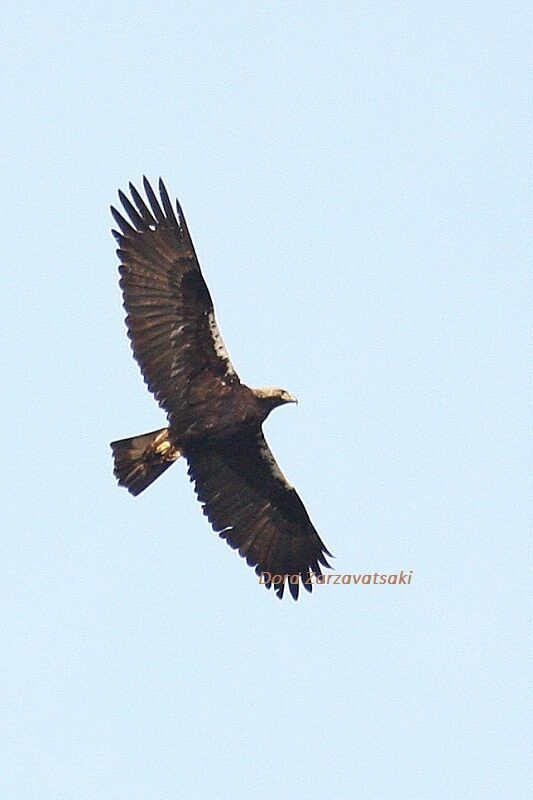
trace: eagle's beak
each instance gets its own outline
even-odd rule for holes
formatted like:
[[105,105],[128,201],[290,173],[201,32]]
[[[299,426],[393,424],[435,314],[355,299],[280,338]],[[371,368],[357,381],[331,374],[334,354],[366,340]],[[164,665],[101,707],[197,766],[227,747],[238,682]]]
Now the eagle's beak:
[[298,401],[296,397],[292,395],[288,395],[286,401],[288,403],[293,403],[298,404]]

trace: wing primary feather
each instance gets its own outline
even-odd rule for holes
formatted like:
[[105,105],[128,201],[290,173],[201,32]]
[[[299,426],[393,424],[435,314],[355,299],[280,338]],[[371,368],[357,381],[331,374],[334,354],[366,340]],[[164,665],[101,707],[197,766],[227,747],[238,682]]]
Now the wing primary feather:
[[288,580],[289,589],[292,596],[294,600],[298,600],[300,581],[296,582],[292,582]]
[[176,199],[176,207],[178,215],[179,225],[184,239],[192,248],[192,240],[190,236],[188,228],[184,214],[178,199]]
[[126,237],[134,237],[137,232],[135,230],[122,216],[112,205],[110,208],[113,217],[118,226],[122,232]]
[[[177,228],[178,223],[166,188],[164,184],[162,179],[160,177],[159,182],[159,189],[163,207],[165,213],[168,220],[174,223]],[[146,178],[142,179],[147,182]]]
[[122,204],[131,220],[139,231],[145,231],[149,229],[149,225],[143,218],[121,189],[118,193]]
[[144,201],[134,185],[130,182],[130,190],[135,206],[126,198],[128,205],[124,206],[131,216],[132,209],[135,215],[132,219],[140,230],[145,231],[149,230],[150,225],[155,225],[155,220],[148,209]]
[[130,191],[134,201],[143,219],[149,226],[152,225],[152,226],[156,224],[156,220],[147,206],[142,197],[134,185],[130,181],[129,185]]
[[145,191],[153,213],[155,217],[159,223],[164,223],[166,219],[164,214],[149,181],[143,176],[143,183]]
[[333,568],[330,565],[324,556],[327,555],[331,558],[335,557],[325,548],[324,547],[323,554],[318,556],[318,561],[324,566],[329,569]]

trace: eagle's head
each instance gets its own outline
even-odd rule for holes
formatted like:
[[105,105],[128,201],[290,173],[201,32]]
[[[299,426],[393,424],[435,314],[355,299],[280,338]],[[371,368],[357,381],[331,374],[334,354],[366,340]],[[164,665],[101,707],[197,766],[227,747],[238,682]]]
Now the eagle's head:
[[298,403],[297,399],[285,390],[275,387],[266,387],[253,390],[254,396],[271,409],[279,405],[282,405],[288,403]]

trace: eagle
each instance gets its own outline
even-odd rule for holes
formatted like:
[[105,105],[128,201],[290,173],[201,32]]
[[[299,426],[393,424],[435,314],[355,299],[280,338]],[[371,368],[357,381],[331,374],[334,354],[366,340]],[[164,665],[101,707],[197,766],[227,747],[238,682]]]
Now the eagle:
[[138,495],[180,457],[184,458],[197,496],[213,529],[252,566],[264,585],[282,599],[286,585],[294,599],[298,599],[300,583],[310,592],[316,577],[322,575],[321,567],[330,568],[325,556],[331,556],[314,527],[299,496],[282,473],[263,435],[262,424],[275,407],[298,401],[285,390],[272,387],[251,389],[241,382],[231,362],[217,326],[213,304],[178,200],[175,212],[163,181],[159,180],[159,199],[147,179],[143,179],[146,200],[130,182],[131,199],[121,190],[118,195],[128,219],[111,206],[111,212],[119,230],[111,231],[118,243],[119,270],[128,334],[135,359],[150,390],[167,415],[168,427],[111,443],[115,478],[133,495]]

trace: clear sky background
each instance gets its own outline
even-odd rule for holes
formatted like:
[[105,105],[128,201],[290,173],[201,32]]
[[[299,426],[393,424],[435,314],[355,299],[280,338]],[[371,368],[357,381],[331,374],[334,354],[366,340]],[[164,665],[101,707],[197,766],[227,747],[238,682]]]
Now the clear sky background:
[[[447,799],[528,798],[525,635],[527,529],[528,277],[530,263],[531,49],[533,16],[527,2],[364,2],[48,3],[6,2],[1,20],[2,408],[2,759],[0,795],[7,800],[149,800],[303,797]],[[412,586],[321,586],[296,604],[260,587],[252,570],[209,529],[180,462],[138,499],[115,486],[108,442],[161,427],[166,420],[142,381],[126,340],[108,206],[129,180],[139,182],[164,176],[171,194],[181,198],[233,363],[248,385],[278,384],[299,396],[300,406],[276,410],[266,424],[266,435],[283,470],[297,487],[341,574],[413,570]]]

